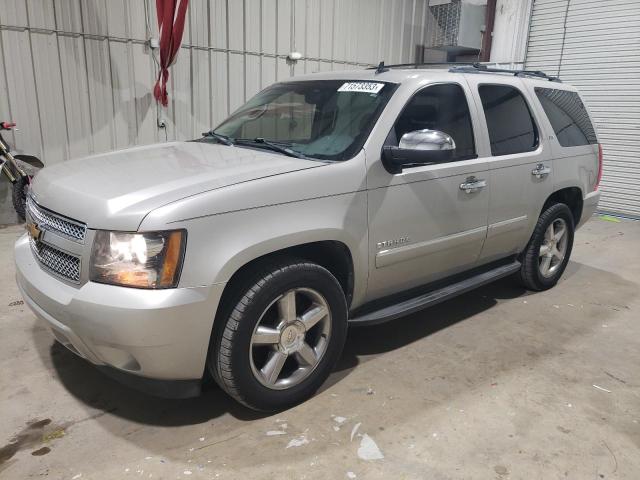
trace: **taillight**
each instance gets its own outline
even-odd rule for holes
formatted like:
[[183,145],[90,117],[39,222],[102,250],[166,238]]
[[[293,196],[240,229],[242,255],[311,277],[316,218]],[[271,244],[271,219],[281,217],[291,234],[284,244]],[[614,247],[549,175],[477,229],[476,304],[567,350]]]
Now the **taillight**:
[[598,190],[601,181],[603,170],[603,152],[602,145],[598,143],[598,172],[594,190]]

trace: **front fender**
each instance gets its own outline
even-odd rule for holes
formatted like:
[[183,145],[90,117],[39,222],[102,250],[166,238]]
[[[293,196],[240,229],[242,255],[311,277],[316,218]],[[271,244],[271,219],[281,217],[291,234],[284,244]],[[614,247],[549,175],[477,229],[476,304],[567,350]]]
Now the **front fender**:
[[[368,250],[366,202],[366,190],[239,211],[170,223],[171,228],[185,228],[188,232],[187,246],[184,265],[179,287],[210,285],[227,282],[242,266],[265,255],[292,247],[320,241],[337,241],[347,246],[353,259],[354,277],[353,306],[357,305],[364,296],[368,274],[367,254]],[[141,230],[145,230],[144,221]]]

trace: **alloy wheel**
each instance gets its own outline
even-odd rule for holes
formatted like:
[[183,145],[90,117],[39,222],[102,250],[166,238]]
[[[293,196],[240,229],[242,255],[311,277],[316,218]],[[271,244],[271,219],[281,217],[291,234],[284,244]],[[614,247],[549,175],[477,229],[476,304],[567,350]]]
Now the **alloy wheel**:
[[308,288],[295,288],[286,292],[272,302],[261,315],[252,334],[249,353],[252,371],[256,379],[267,388],[281,390],[297,385],[309,376],[320,362],[326,350],[331,332],[331,318],[329,306],[325,298],[318,291]]
[[539,265],[540,273],[546,278],[552,277],[555,274],[562,264],[566,254],[568,241],[568,228],[565,220],[561,218],[557,218],[546,229],[543,242],[539,250]]

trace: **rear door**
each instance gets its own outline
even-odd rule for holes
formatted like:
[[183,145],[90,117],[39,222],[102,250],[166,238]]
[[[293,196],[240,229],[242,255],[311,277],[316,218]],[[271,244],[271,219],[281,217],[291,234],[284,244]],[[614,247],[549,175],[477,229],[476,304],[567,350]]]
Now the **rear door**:
[[552,153],[545,139],[545,131],[536,117],[534,108],[528,98],[524,83],[520,78],[503,78],[497,75],[486,75],[466,74],[466,78],[469,84],[479,111],[479,121],[484,138],[482,154],[488,158],[490,190],[487,237],[480,258],[480,263],[485,263],[519,253],[525,246],[532,232],[546,198],[551,194],[553,187]]
[[[558,190],[569,187],[579,187],[583,197],[595,190],[598,182],[599,169],[598,152],[598,140],[587,110],[578,93],[562,85],[538,82],[527,86],[533,98],[538,99],[540,113],[539,117],[553,134],[548,136],[550,146],[553,152],[554,190]],[[589,216],[582,215],[581,222],[585,221]]]
[[[399,138],[407,132],[424,129],[438,130],[450,135],[456,143],[456,149],[451,162],[405,168],[400,174],[386,171],[380,159],[380,151],[367,152],[367,162],[372,164],[367,175],[370,266],[368,298],[376,298],[430,282],[472,267],[478,259],[486,233],[490,184],[479,186],[488,179],[486,160],[477,158],[475,133],[478,129],[475,111],[466,86],[452,81],[428,85],[415,92],[399,115],[384,144],[397,146]],[[474,179],[478,181],[478,187],[465,190],[460,186]]]

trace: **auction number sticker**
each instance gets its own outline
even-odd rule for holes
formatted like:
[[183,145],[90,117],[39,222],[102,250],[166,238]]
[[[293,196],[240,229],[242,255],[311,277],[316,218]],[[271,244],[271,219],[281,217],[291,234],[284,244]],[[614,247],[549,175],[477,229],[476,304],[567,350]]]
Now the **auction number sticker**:
[[385,83],[369,82],[362,82],[359,81],[355,82],[347,82],[342,85],[338,90],[338,92],[350,92],[369,93],[376,94],[384,87]]

